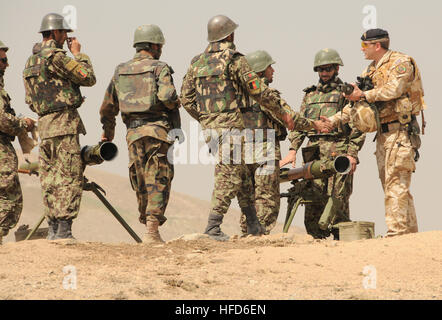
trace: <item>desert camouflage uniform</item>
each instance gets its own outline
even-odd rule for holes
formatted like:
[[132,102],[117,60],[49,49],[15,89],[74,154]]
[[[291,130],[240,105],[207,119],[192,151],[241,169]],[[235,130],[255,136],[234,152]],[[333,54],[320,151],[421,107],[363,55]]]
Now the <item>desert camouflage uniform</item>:
[[18,221],[22,211],[23,203],[22,192],[18,175],[18,161],[16,153],[11,143],[19,133],[26,129],[26,121],[15,116],[15,112],[10,105],[10,97],[4,89],[4,81],[2,75],[0,78],[0,243],[1,237],[7,235],[10,229],[14,228]]
[[399,116],[404,112],[410,112],[417,116],[424,106],[422,85],[420,73],[413,58],[401,53],[389,50],[385,54],[377,64],[371,63],[361,76],[368,76],[372,79],[375,89],[364,92],[368,103],[381,102],[380,121],[388,131],[380,134],[377,138],[376,155],[380,179],[385,193],[385,208],[386,222],[388,229],[386,236],[393,236],[418,231],[417,221],[413,198],[410,192],[411,175],[416,169],[414,157],[415,153],[410,141],[406,126],[399,123]]
[[78,214],[82,195],[83,175],[84,167],[80,154],[79,134],[87,134],[84,125],[77,110],[84,101],[80,91],[80,86],[93,86],[96,80],[90,59],[86,54],[80,53],[73,59],[67,56],[65,50],[58,48],[55,40],[49,40],[33,47],[33,54],[27,61],[23,74],[26,93],[26,102],[34,112],[38,113],[38,128],[41,141],[39,148],[39,172],[46,218],[51,219],[70,220],[76,218]]
[[168,161],[168,150],[173,146],[173,139],[168,138],[168,132],[174,128],[172,123],[171,112],[177,112],[180,105],[174,85],[172,76],[173,72],[172,68],[163,62],[154,59],[148,53],[137,53],[132,60],[118,66],[106,92],[100,111],[101,120],[106,137],[113,137],[115,128],[115,118],[121,110],[122,121],[127,125],[127,133],[126,137],[129,153],[129,174],[133,190],[135,190],[137,195],[141,223],[148,221],[158,221],[161,225],[167,220],[164,214],[168,203],[172,180],[174,175],[173,163]]
[[[318,223],[324,209],[328,197],[332,195],[342,201],[343,206],[340,211],[339,216],[334,222],[350,221],[349,203],[349,199],[352,192],[353,180],[353,175],[348,174],[346,175],[336,175],[327,179],[316,179],[309,182],[314,198],[319,200],[323,199],[325,203],[314,203],[305,205],[305,210],[304,223],[308,234],[316,238],[323,238],[330,235],[329,231],[320,230]],[[346,124],[327,134],[318,134],[314,131],[304,132],[290,132],[289,139],[291,143],[291,149],[298,150],[307,136],[309,140],[308,145],[318,145],[320,149],[320,158],[333,158],[339,155],[347,155],[353,157],[358,161],[358,153],[365,141],[365,134]],[[330,83],[324,84],[320,83],[316,86],[312,86],[304,89],[306,93],[303,100],[300,112],[306,117],[313,119],[317,119],[321,116],[329,117],[337,113],[344,103],[340,98],[342,93],[336,87],[343,82],[337,76]]]
[[[251,158],[251,161],[246,161],[252,181],[253,191],[251,194],[248,189],[241,189],[237,197],[240,208],[244,208],[254,203],[258,218],[265,234],[269,234],[274,227],[279,213],[280,203],[279,160],[281,159],[280,144],[287,136],[287,132],[283,124],[267,115],[261,110],[258,103],[252,100],[250,104],[251,107],[241,109],[245,127],[252,130],[254,134],[246,143],[245,150],[246,154],[246,159]],[[247,233],[246,217],[242,213],[240,221],[241,230],[243,234]],[[286,102],[281,99],[283,108],[291,109]],[[268,84],[267,80],[264,76],[261,80]],[[271,89],[276,94],[280,95],[277,90]],[[250,142],[250,149],[247,148]]]
[[[240,110],[249,106],[249,96],[260,103],[262,110],[283,123],[283,115],[287,113],[294,118],[295,125],[300,129],[308,129],[313,127],[313,122],[302,117],[290,109],[286,110],[282,107],[283,101],[275,91],[269,89],[252,70],[242,54],[236,51],[235,45],[231,42],[223,41],[210,43],[204,53],[198,55],[192,60],[191,65],[183,80],[180,99],[188,113],[201,124],[203,130],[211,129],[213,134],[222,138],[213,142],[208,134],[206,140],[212,148],[220,150],[218,160],[215,169],[215,184],[211,204],[211,212],[215,214],[224,215],[227,211],[233,198],[238,194],[239,190],[252,190],[251,179],[243,180],[250,175],[249,170],[245,164],[244,149],[244,140],[241,136],[241,130],[245,129],[243,118]],[[239,161],[233,152],[237,146],[231,144],[227,151],[227,155],[222,150],[222,145],[226,138],[226,132],[240,140],[241,153]]]

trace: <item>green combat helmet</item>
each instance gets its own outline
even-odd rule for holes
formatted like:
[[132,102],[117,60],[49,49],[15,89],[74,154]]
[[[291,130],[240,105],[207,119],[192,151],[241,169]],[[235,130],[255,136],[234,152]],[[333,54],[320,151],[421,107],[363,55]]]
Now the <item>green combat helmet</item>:
[[140,26],[135,30],[133,47],[137,47],[137,44],[146,43],[160,44],[164,45],[165,43],[165,39],[161,30],[157,25],[149,24],[151,25],[144,25]]
[[314,68],[313,68],[315,72],[317,71],[317,67],[324,65],[333,64],[337,64],[341,66],[345,66],[344,65],[337,51],[333,49],[326,48],[321,50],[315,55],[314,64]]
[[245,57],[253,71],[257,73],[265,71],[267,67],[275,63],[275,62],[272,58],[266,51],[262,50],[258,50],[258,51],[253,52],[246,55]]
[[209,20],[207,28],[208,30],[208,42],[216,42],[221,40],[225,38],[231,34],[239,25],[234,22],[226,16],[222,15],[217,15]]
[[67,32],[71,32],[73,31],[69,25],[67,23],[62,15],[55,13],[49,13],[43,17],[41,25],[39,32],[40,33],[47,31],[58,30],[66,30]]
[[5,51],[6,52],[7,52],[9,48],[0,40],[0,49]]

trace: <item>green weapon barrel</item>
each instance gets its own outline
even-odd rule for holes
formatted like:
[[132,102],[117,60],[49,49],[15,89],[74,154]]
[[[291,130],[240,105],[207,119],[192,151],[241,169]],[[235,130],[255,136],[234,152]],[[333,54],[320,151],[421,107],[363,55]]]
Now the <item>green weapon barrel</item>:
[[312,161],[307,163],[303,166],[299,168],[290,169],[284,168],[280,169],[280,183],[287,182],[294,180],[301,179],[314,179],[328,177],[333,175],[337,173],[342,174],[346,174],[351,170],[351,165],[349,159],[345,156],[339,156],[332,160],[326,159]]
[[92,146],[85,145],[87,146],[82,147],[81,152],[81,157],[85,165],[93,165],[100,164],[104,161],[111,161],[117,156],[118,152],[118,148],[114,143],[110,142],[101,142],[97,144]]

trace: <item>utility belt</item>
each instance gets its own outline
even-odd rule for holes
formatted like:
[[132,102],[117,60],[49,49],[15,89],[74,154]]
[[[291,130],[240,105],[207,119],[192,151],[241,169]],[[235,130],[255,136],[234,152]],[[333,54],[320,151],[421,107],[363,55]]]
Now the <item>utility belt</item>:
[[134,129],[149,123],[155,122],[161,120],[168,121],[168,119],[163,116],[156,116],[158,117],[143,118],[129,120],[126,124],[127,129]]
[[381,124],[381,132],[384,133],[393,132],[398,130],[405,131],[407,130],[407,126],[402,124],[397,120],[390,122]]
[[38,113],[39,117],[42,117],[52,113],[68,111],[69,110],[78,109],[81,105],[83,103],[81,103],[75,106],[66,106],[59,108],[49,110],[43,113]]
[[345,138],[345,136],[340,134],[334,135],[327,135],[323,134],[325,135],[308,135],[308,138],[310,142],[316,142],[321,140],[332,141],[337,141]]

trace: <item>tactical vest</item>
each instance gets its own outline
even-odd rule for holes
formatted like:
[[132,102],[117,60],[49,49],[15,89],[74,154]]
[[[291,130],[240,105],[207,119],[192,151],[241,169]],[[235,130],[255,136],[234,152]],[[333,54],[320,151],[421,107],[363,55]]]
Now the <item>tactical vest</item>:
[[162,69],[166,64],[160,61],[146,58],[139,60],[132,60],[119,66],[116,71],[115,86],[118,98],[120,111],[135,117],[142,116],[153,121],[168,117],[165,107],[157,97],[158,89],[157,80]]
[[414,76],[412,81],[408,83],[408,86],[404,94],[400,97],[391,101],[388,101],[380,103],[380,108],[379,115],[381,123],[391,122],[405,117],[409,120],[405,122],[407,123],[411,121],[411,115],[417,115],[420,111],[425,109],[426,106],[423,98],[424,94],[420,72],[414,59],[409,56],[393,50],[388,60],[376,70],[374,64],[370,65],[363,74],[363,77],[367,75],[371,78],[375,88],[381,87],[387,83],[390,74],[400,63],[408,61],[414,66]]
[[[11,108],[10,103],[10,99],[11,101],[9,94],[2,88],[0,88],[0,99],[2,99],[4,103],[4,112],[7,113],[8,113],[14,116],[16,115],[15,111]],[[12,136],[7,134],[0,131],[0,138],[1,136],[5,137],[12,142],[15,138],[15,136]]]
[[246,107],[248,104],[242,89],[235,84],[229,76],[228,68],[233,58],[240,53],[230,49],[218,52],[205,52],[195,58],[192,62],[193,75],[196,92],[196,98],[200,114],[204,114],[238,112],[238,108]]
[[[320,119],[320,116],[330,117],[334,115],[341,110],[339,105],[341,94],[338,90],[332,90],[326,93],[325,92],[321,92],[315,87],[311,87],[304,90],[306,92],[304,117],[309,119],[316,120]],[[327,136],[334,135],[340,135],[338,129],[334,129],[334,130],[326,134]],[[318,135],[315,131],[308,135]]]
[[79,86],[74,83],[67,78],[59,76],[55,71],[52,65],[52,60],[56,53],[65,51],[61,49],[51,47],[47,47],[38,52],[30,57],[27,62],[23,74],[24,80],[29,91],[28,93],[31,98],[33,107],[39,116],[43,116],[50,113],[73,109],[80,107],[83,101]]

